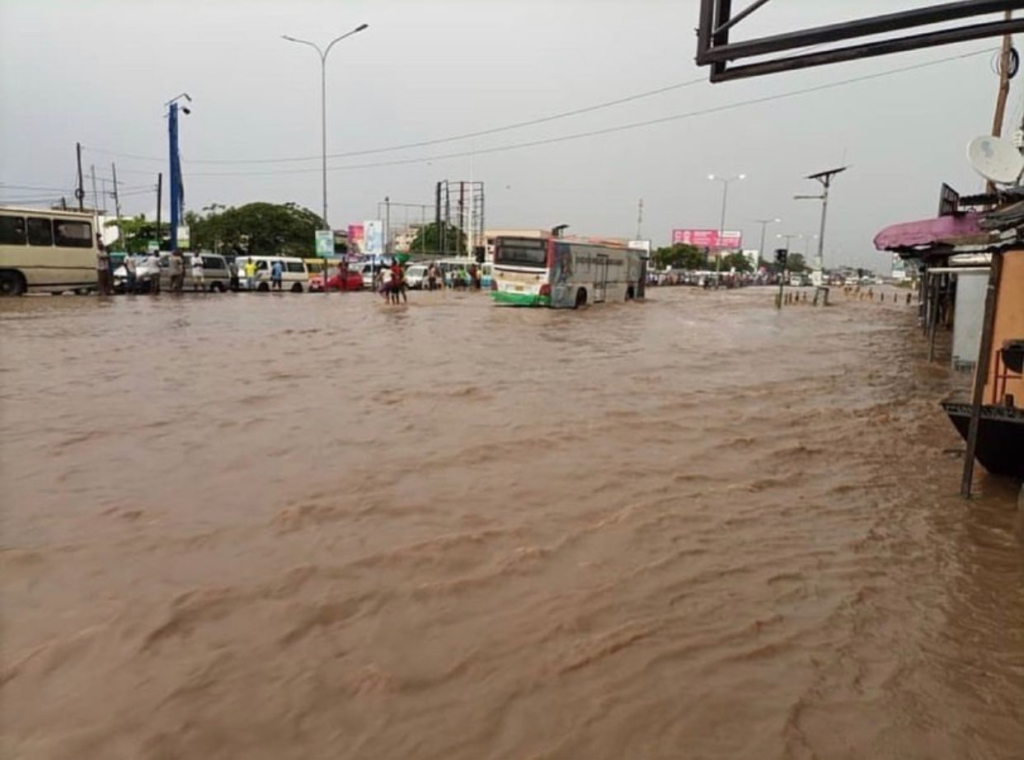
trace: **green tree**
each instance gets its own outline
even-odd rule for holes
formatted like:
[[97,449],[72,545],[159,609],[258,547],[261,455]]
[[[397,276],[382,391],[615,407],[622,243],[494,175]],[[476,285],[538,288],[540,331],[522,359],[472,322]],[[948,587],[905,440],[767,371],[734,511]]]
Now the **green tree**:
[[734,270],[739,273],[746,273],[752,271],[752,266],[749,258],[740,252],[736,252],[723,257],[722,263],[722,270]]
[[237,207],[224,208],[217,203],[205,208],[205,216],[190,212],[185,217],[190,227],[192,247],[197,249],[226,250],[249,255],[283,255],[310,257],[315,255],[315,232],[324,227],[321,218],[311,211],[294,203],[276,204],[257,202]]
[[[144,213],[132,218],[122,218],[119,224],[117,220],[111,220],[105,223],[105,227],[120,228],[120,237],[111,245],[111,249],[122,250],[134,254],[143,253],[147,251],[149,241],[154,240],[158,241],[164,238],[157,233],[157,225],[155,221],[147,220]],[[169,230],[169,225],[161,222],[160,231],[166,234]]]
[[[413,254],[420,253],[433,253],[465,255],[466,251],[466,235],[455,226],[449,225],[445,228],[437,223],[431,223],[420,227],[409,248],[409,253]],[[447,230],[443,242],[441,232],[443,228]]]
[[704,268],[705,256],[703,252],[692,246],[684,244],[675,244],[674,246],[657,248],[652,257],[656,265],[660,269],[667,268],[692,270]]
[[788,256],[786,269],[791,272],[802,272],[808,270],[803,254],[790,252]]

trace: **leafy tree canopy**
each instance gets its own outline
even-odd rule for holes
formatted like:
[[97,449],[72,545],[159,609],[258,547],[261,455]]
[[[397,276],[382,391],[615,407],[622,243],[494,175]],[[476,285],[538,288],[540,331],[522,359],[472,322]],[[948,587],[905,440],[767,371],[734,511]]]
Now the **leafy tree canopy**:
[[237,207],[227,207],[217,204],[205,207],[203,216],[192,211],[185,214],[185,223],[190,226],[192,248],[232,252],[247,255],[289,255],[309,258],[315,256],[315,233],[324,227],[322,220],[317,214],[295,203],[276,204],[261,202],[256,202]]
[[749,258],[740,252],[735,252],[722,258],[722,270],[734,270],[739,273],[744,273],[751,272],[753,269]]
[[[115,250],[123,250],[132,254],[143,253],[147,251],[149,240],[157,241],[162,239],[157,233],[157,226],[155,221],[146,219],[144,213],[132,218],[122,218],[119,224],[116,219],[107,221],[104,226],[115,228],[120,226],[120,237],[110,247]],[[165,234],[169,231],[169,224],[161,222],[159,230]]]
[[656,249],[652,256],[653,261],[659,269],[667,268],[693,270],[705,268],[705,254],[695,247],[684,244],[675,244],[675,245]]
[[466,255],[466,235],[455,226],[448,225],[443,240],[441,232],[444,226],[436,223],[430,223],[419,229],[409,248],[409,253],[432,253]]

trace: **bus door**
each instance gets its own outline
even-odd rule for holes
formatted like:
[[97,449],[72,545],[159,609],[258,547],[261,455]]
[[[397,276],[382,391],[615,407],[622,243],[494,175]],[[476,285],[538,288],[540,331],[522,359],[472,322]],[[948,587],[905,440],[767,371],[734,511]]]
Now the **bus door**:
[[606,294],[609,264],[609,257],[605,254],[597,254],[595,263],[596,267],[594,283],[594,303],[600,303],[606,301]]

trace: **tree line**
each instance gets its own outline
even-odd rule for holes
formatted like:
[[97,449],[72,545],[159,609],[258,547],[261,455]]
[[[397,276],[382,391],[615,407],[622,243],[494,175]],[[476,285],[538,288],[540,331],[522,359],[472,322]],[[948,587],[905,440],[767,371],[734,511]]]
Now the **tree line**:
[[[680,270],[703,270],[715,268],[714,261],[704,250],[687,244],[676,244],[658,248],[651,254],[652,261],[658,269],[670,268]],[[723,271],[735,270],[740,273],[753,272],[753,267],[750,259],[740,252],[736,252],[723,256],[721,267]],[[799,272],[807,269],[803,256],[798,253],[789,253],[786,269],[792,272]],[[775,269],[774,263],[762,260],[757,265],[771,271]]]

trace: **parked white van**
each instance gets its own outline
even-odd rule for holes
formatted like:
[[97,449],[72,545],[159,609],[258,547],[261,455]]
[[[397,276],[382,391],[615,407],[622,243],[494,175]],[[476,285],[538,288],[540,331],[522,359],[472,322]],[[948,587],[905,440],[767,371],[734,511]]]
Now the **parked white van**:
[[271,268],[274,261],[281,261],[283,270],[282,275],[282,289],[297,293],[305,292],[309,287],[309,270],[303,259],[295,257],[275,256],[247,256],[241,255],[236,258],[236,264],[240,273],[240,289],[246,289],[246,282],[244,272],[245,265],[251,257],[256,266],[256,272],[254,289],[264,293],[271,289]]

